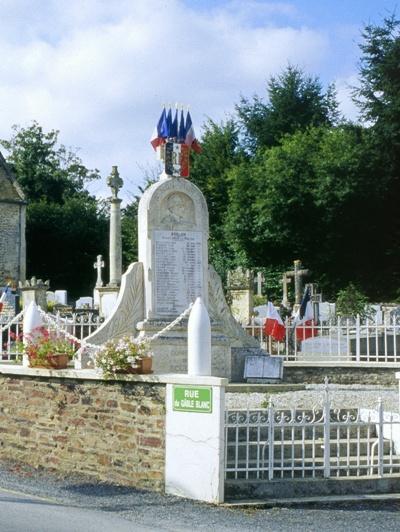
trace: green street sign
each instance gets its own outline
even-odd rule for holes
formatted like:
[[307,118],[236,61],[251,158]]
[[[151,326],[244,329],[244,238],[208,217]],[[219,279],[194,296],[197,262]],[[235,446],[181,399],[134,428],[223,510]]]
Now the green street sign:
[[204,386],[183,386],[173,385],[173,410],[175,411],[201,413],[212,413],[212,388]]

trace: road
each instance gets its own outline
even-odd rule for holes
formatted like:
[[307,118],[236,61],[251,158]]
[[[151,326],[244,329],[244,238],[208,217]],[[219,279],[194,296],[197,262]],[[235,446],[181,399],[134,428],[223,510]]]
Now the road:
[[370,503],[364,502],[315,507],[280,507],[265,509],[236,509],[214,506],[140,490],[108,484],[101,484],[80,478],[60,479],[47,473],[0,464],[0,532],[83,532],[166,531],[172,532],[211,531],[248,532],[265,531],[319,531],[359,531],[368,532],[400,530],[400,503],[395,501]]

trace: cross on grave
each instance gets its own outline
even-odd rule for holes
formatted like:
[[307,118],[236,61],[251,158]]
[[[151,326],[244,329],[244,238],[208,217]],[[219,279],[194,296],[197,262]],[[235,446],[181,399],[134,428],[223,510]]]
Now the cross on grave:
[[284,273],[281,280],[283,291],[282,305],[287,308],[289,307],[288,292],[288,286],[291,282],[291,278],[286,275],[288,274]]
[[102,255],[98,255],[96,261],[93,265],[94,269],[97,269],[97,276],[96,287],[101,287],[103,286],[102,275],[101,269],[104,268],[105,264],[103,260],[102,259]]
[[294,277],[295,291],[295,304],[300,306],[302,295],[302,278],[309,275],[310,271],[307,269],[302,269],[301,260],[294,260],[294,270],[292,271],[285,272],[285,275],[289,277]]
[[110,175],[107,179],[107,183],[108,185],[111,189],[112,193],[112,197],[117,200],[118,192],[122,187],[123,185],[123,181],[119,174],[117,166],[112,166],[112,170]]
[[262,283],[264,282],[264,278],[263,273],[259,271],[258,273],[257,271],[256,284],[257,288],[256,295],[258,296],[262,296]]

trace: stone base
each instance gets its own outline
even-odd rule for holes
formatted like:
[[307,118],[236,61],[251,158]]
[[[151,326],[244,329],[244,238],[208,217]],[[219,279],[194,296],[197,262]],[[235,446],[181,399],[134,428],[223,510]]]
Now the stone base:
[[97,287],[96,289],[98,294],[99,302],[99,316],[106,318],[110,317],[115,307],[118,298],[119,290],[119,286],[107,286],[105,287]]
[[[153,367],[154,373],[182,373],[187,374],[187,320],[183,320],[180,324],[149,343],[149,348],[153,355]],[[212,324],[212,336],[211,340],[212,348],[212,376],[231,378],[232,371],[231,366],[231,348],[229,339],[225,336],[219,328],[219,324]],[[139,332],[139,337],[151,337],[167,326],[170,322],[155,320],[145,320],[137,324],[137,329]]]

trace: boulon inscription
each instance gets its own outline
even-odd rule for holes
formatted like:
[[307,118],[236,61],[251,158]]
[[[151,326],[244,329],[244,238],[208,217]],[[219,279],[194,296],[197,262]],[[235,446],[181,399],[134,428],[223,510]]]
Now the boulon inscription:
[[154,290],[154,302],[155,314],[159,316],[175,316],[183,312],[196,297],[202,295],[203,287],[202,240],[202,233],[194,231],[167,231],[155,230],[153,234],[155,279]]

